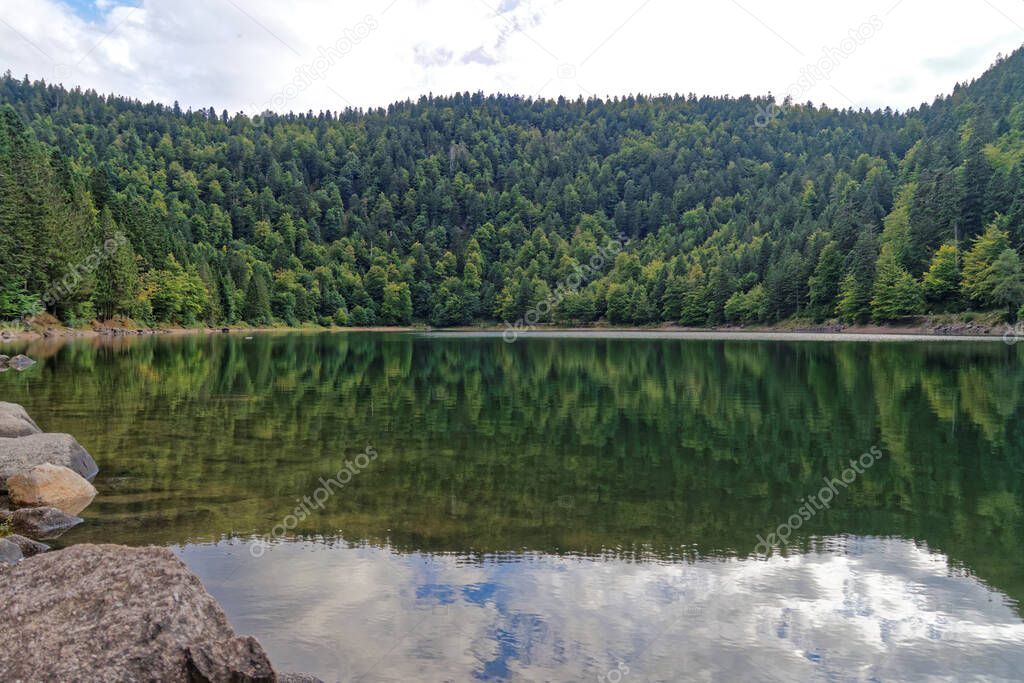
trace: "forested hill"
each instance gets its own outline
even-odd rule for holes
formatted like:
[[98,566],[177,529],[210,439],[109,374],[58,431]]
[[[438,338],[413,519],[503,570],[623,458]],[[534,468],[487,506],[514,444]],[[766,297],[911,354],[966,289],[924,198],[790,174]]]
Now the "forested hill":
[[377,110],[248,117],[209,110],[190,111],[5,76],[0,82],[0,318],[19,318],[40,302],[69,323],[122,315],[153,323],[247,323],[399,324],[417,320],[448,326],[480,320],[581,322],[709,324],[771,322],[792,317],[884,321],[922,312],[996,308],[1014,316],[1024,299],[1019,251],[1024,241],[1024,52],[1018,51],[972,83],[911,112],[838,110],[756,98],[664,97],[548,101],[476,94],[423,98]]

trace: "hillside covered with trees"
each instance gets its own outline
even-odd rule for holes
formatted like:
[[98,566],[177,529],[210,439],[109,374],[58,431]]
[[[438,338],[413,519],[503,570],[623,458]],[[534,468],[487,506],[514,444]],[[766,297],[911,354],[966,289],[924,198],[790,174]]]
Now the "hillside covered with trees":
[[[772,99],[675,96],[553,101],[475,94],[424,98],[375,110],[250,116],[141,102],[7,76],[0,80],[0,319],[18,319],[42,306],[70,324],[123,315],[148,323],[393,325],[421,321],[440,326],[522,319],[547,301],[541,319],[564,323],[677,324],[772,323],[791,318],[889,321],[919,313],[998,309],[1014,320],[1024,299],[1020,250],[1024,240],[1024,51],[1016,51],[974,82],[911,112],[839,110],[787,102],[764,124]],[[612,241],[625,246],[602,259]]]

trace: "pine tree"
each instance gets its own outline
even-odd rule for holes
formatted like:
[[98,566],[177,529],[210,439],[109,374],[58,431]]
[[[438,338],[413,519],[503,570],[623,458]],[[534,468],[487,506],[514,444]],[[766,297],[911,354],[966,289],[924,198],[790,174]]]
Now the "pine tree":
[[898,262],[892,249],[887,245],[883,250],[878,262],[871,304],[872,315],[876,321],[882,322],[891,321],[907,315],[919,314],[923,309],[924,302],[921,286]]
[[271,309],[270,280],[269,272],[264,264],[258,263],[254,269],[246,291],[242,312],[242,318],[247,322],[254,325],[266,325],[271,323],[273,318]]
[[996,283],[992,276],[992,266],[1003,253],[1010,248],[1008,233],[999,227],[1004,221],[1000,219],[990,225],[984,233],[976,237],[969,252],[965,254],[962,275],[962,285],[964,293],[973,301],[984,306],[1002,305],[1002,301],[997,302],[992,295],[992,288]]
[[835,310],[836,300],[843,271],[843,259],[836,242],[829,242],[822,250],[815,270],[808,283],[809,293],[809,302],[814,316],[820,320],[828,316]]
[[871,295],[870,288],[858,280],[853,273],[848,273],[841,282],[835,312],[838,317],[848,322],[863,322],[868,318],[870,311],[870,299]]
[[1024,301],[1024,275],[1022,271],[1020,257],[1014,249],[1005,249],[999,256],[990,268],[986,278],[991,284],[991,289],[989,293],[989,302],[993,305],[1006,305],[1008,313],[1008,317],[1011,321],[1015,318],[1017,310]]
[[960,289],[961,275],[958,260],[958,252],[953,244],[944,244],[938,249],[933,257],[930,265],[923,278],[924,293],[928,301],[939,310],[946,310],[960,308]]
[[124,234],[119,231],[109,208],[104,208],[100,214],[99,224],[105,252],[97,268],[92,300],[99,317],[109,319],[116,315],[129,313],[140,289],[140,283],[134,250]]
[[405,325],[412,321],[412,302],[409,284],[404,283],[389,283],[385,285],[380,315],[382,320],[385,324]]
[[870,317],[870,306],[875,275],[875,264],[877,256],[877,241],[874,234],[869,230],[865,230],[860,235],[848,259],[847,273],[840,285],[836,313],[842,319],[852,322],[864,322]]

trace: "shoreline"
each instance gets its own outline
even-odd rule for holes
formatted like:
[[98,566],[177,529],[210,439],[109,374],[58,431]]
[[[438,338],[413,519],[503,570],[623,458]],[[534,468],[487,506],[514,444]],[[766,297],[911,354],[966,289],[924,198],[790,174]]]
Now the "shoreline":
[[667,325],[637,327],[601,324],[586,326],[537,325],[530,329],[509,333],[512,328],[506,325],[488,324],[436,328],[426,325],[348,327],[297,326],[221,327],[138,327],[111,321],[107,323],[95,323],[89,328],[72,328],[53,325],[42,329],[22,330],[6,330],[0,333],[0,346],[41,341],[65,342],[80,339],[118,339],[128,337],[163,335],[178,336],[232,334],[341,333],[423,333],[437,335],[499,335],[511,342],[520,337],[629,335],[635,338],[671,337],[701,339],[735,338],[740,339],[847,340],[851,341],[884,339],[903,340],[942,340],[985,341],[1004,340],[1010,345],[1024,339],[1024,332],[1006,325],[991,325],[959,322],[955,323],[892,325],[803,325],[791,323],[772,326],[729,326],[702,328]]

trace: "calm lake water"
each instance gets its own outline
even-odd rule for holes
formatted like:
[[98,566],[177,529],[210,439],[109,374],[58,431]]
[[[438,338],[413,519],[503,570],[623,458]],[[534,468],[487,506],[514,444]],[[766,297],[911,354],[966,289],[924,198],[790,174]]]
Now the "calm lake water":
[[326,681],[490,680],[569,681],[781,680],[794,681],[1020,680],[1024,667],[1024,349],[997,342],[825,342],[557,336],[503,342],[500,336],[349,333],[120,339],[28,348],[41,363],[27,372],[0,374],[0,399],[22,403],[45,430],[72,432],[100,464],[99,497],[60,543],[109,542],[171,546],[221,602],[237,632],[258,636],[278,669],[314,672]]

